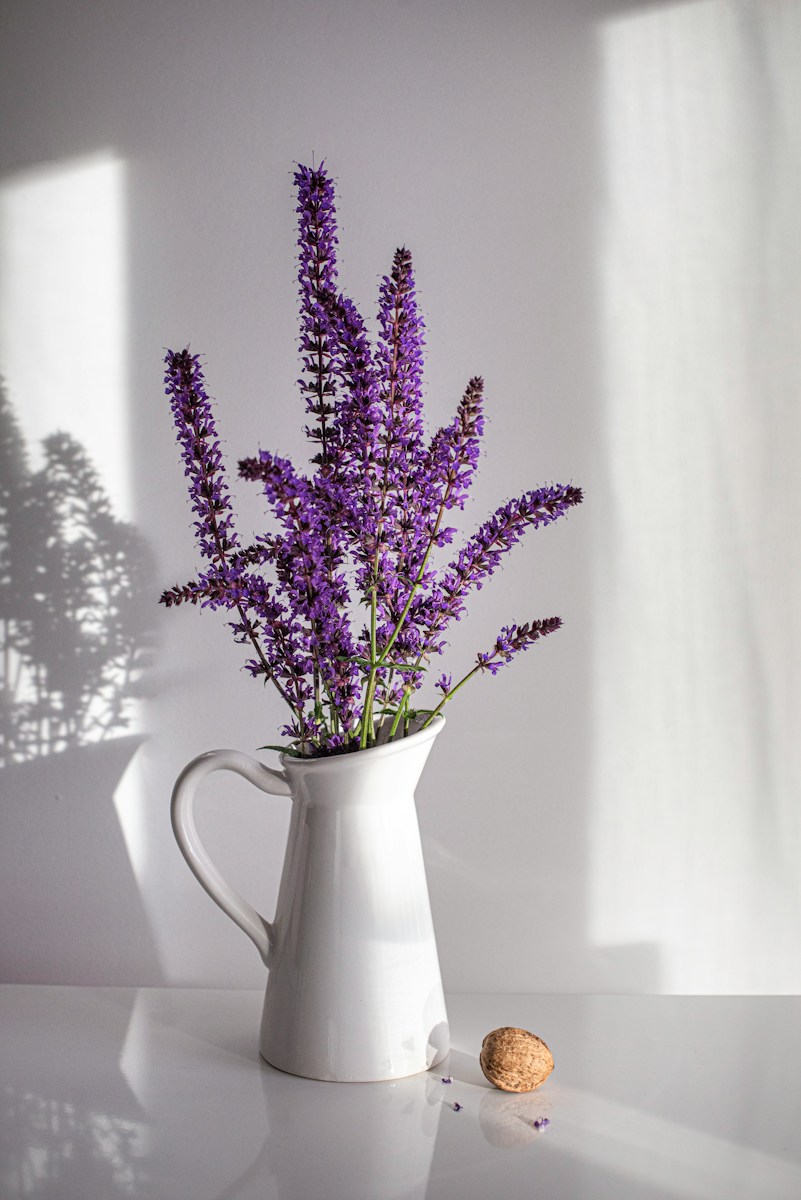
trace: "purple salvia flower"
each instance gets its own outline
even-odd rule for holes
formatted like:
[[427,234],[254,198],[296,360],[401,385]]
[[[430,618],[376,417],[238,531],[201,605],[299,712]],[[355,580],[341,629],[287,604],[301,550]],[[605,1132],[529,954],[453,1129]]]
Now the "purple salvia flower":
[[446,703],[474,676],[486,671],[495,676],[502,665],[509,662],[517,654],[527,649],[542,637],[546,636],[562,626],[561,618],[553,617],[524,624],[503,627],[496,639],[494,646],[488,653],[478,653],[475,664],[457,684],[453,685],[450,676],[443,675],[436,685],[444,696],[432,715],[440,714]]
[[[322,447],[313,460],[318,466],[316,485],[324,490],[329,529],[354,529],[360,523],[354,512],[353,491],[358,468],[354,470],[352,449],[366,438],[371,440],[376,419],[376,384],[371,351],[363,320],[353,304],[336,290],[336,216],[333,184],[322,164],[315,170],[300,165],[294,177],[298,192],[299,236],[299,282],[302,360],[309,380],[299,382],[307,401],[307,411],[315,416],[319,429],[305,429],[308,436]],[[337,381],[346,391],[337,402]]]
[[312,487],[308,479],[297,472],[291,461],[266,451],[260,451],[258,457],[239,460],[239,477],[251,481],[261,481],[264,485],[264,492],[284,528],[291,531],[296,528],[299,520],[306,520],[308,511],[312,506]]
[[396,251],[390,276],[383,278],[379,294],[379,342],[375,361],[381,377],[380,394],[384,420],[385,454],[389,457],[390,486],[403,487],[404,479],[419,463],[424,429],[422,414],[423,353],[425,326],[418,309],[411,253],[404,247]]
[[379,345],[375,362],[380,376],[380,399],[382,414],[379,485],[381,490],[378,519],[389,553],[383,560],[381,573],[377,576],[379,619],[394,628],[414,583],[430,540],[427,535],[428,505],[421,489],[427,482],[424,468],[422,400],[423,354],[425,327],[418,309],[411,254],[405,247],[395,252],[391,274],[383,279],[379,297]]
[[264,544],[264,539],[260,539],[255,543],[232,554],[231,561],[233,567],[242,569],[251,566],[264,564],[270,560],[271,555],[269,547]]
[[338,440],[340,476],[344,475],[355,489],[353,474],[366,465],[369,469],[369,478],[374,484],[376,477],[376,457],[380,440],[381,418],[378,377],[363,317],[350,299],[343,295],[324,297],[325,310],[335,338],[334,368],[344,390],[337,404],[334,424]]
[[204,557],[214,562],[225,563],[230,552],[240,544],[233,526],[234,521],[215,422],[198,356],[185,349],[179,352],[168,351],[164,360],[167,365],[165,389],[170,401],[189,485],[189,491],[192,509],[198,518],[194,526],[200,550]]
[[[241,607],[255,612],[259,620],[266,623],[268,635],[274,623],[282,617],[286,610],[274,597],[270,586],[261,577],[246,573],[238,568],[219,566],[199,574],[197,579],[182,586],[177,585],[163,592],[159,600],[168,608],[187,603],[214,610],[220,608],[232,609]],[[263,663],[258,673],[265,673]]]
[[344,661],[356,655],[347,618],[349,596],[344,576],[335,570],[342,557],[337,538],[331,535],[321,506],[324,498],[311,482],[297,472],[289,460],[261,451],[258,458],[242,460],[239,465],[241,477],[262,482],[267,497],[285,531],[284,537],[263,539],[264,548],[276,568],[281,589],[291,609],[308,622],[304,641],[310,657],[312,671],[317,671],[330,692],[347,732],[355,721],[354,709],[358,694],[358,672],[355,663]]
[[233,587],[238,585],[240,576],[238,571],[232,571],[225,567],[216,567],[207,572],[200,573],[197,579],[182,585],[178,585],[164,591],[159,600],[168,608],[187,603],[215,609],[220,607],[231,608]]
[[281,735],[289,739],[291,744],[297,744],[303,747],[307,747],[311,744],[320,743],[323,731],[319,723],[312,719],[302,716],[283,726],[280,731]]
[[466,598],[473,589],[480,589],[501,563],[503,557],[522,537],[528,529],[550,524],[583,500],[582,490],[571,485],[555,485],[530,491],[500,507],[477,531],[462,548],[457,557],[432,586],[429,592],[412,610],[415,622],[423,629],[422,638],[426,653],[442,651],[443,643],[438,637],[451,621],[460,619],[465,609]]
[[187,601],[206,607],[236,609],[240,620],[231,624],[237,641],[251,643],[257,652],[259,673],[274,681],[281,695],[293,707],[301,702],[302,689],[297,681],[299,666],[297,642],[292,640],[292,630],[283,623],[283,611],[272,596],[269,586],[259,577],[247,574],[235,560],[239,547],[214,416],[197,355],[186,350],[166,353],[165,389],[170,401],[189,485],[192,508],[198,519],[194,525],[201,554],[213,563],[213,568],[194,583],[164,593],[161,600],[168,606]]
[[452,688],[452,674],[447,674],[443,673],[433,686],[443,693],[444,698],[448,696]]
[[302,706],[308,698],[298,680],[307,670],[307,660],[300,649],[297,623],[286,621],[286,609],[274,598],[270,586],[261,577],[228,566],[216,566],[198,576],[197,580],[166,590],[159,599],[167,608],[187,603],[214,610],[220,608],[237,611],[239,619],[230,623],[237,643],[254,645],[261,657],[246,662],[245,668],[252,676],[262,676],[273,681],[285,701],[293,707]]
[[530,648],[535,642],[560,628],[562,624],[561,617],[552,617],[520,625],[515,624],[503,627],[497,637],[493,647],[489,652],[477,654],[476,664],[480,671],[488,671],[494,675],[517,654]]
[[[209,594],[205,585],[199,581],[191,581],[184,585],[176,585],[171,588],[164,590],[159,598],[159,603],[163,604],[168,608],[175,607],[181,604],[189,603],[195,605],[204,600]],[[220,593],[222,594],[225,586],[221,584]]]
[[305,400],[307,413],[314,418],[314,425],[306,427],[305,433],[319,448],[312,461],[325,468],[333,451],[331,444],[335,397],[330,324],[322,298],[335,296],[337,275],[336,258],[337,237],[334,186],[322,163],[316,170],[300,165],[294,176],[298,196],[299,234],[298,238],[299,256],[298,282],[301,305],[300,347],[305,377],[297,381]]
[[262,658],[247,663],[246,667],[251,674],[265,676],[274,680],[283,696],[294,709],[301,710],[309,697],[309,689],[304,678],[309,669],[309,659],[304,643],[302,628],[296,618],[287,614],[286,608],[274,599],[270,586],[261,576],[241,573],[229,582],[227,589],[230,607],[236,607],[240,620],[231,624],[236,641],[242,644],[264,644],[267,662]]
[[[429,475],[429,486],[440,504],[447,510],[456,507],[463,510],[478,463],[481,437],[484,429],[483,396],[484,381],[481,377],[476,376],[470,379],[453,421],[435,434],[428,451],[426,468]],[[444,544],[439,539],[437,545]]]
[[[324,585],[316,594],[317,613],[312,615],[321,653],[326,645],[334,668],[334,678],[325,680],[334,688],[341,716],[347,729],[353,720],[353,707],[357,695],[356,672],[351,663],[349,670],[336,660],[347,653],[354,653],[345,616],[338,617],[338,630],[333,629],[330,614],[334,603],[345,604],[347,597],[341,577],[335,578],[335,568],[340,560],[338,530],[353,527],[351,497],[340,476],[333,479],[334,464],[342,461],[335,444],[340,432],[332,422],[336,412],[336,329],[329,310],[336,305],[336,257],[337,237],[334,186],[322,162],[316,170],[299,165],[294,177],[298,195],[299,237],[299,281],[302,361],[307,378],[299,381],[308,413],[315,417],[315,426],[306,428],[307,436],[320,447],[312,461],[318,465],[318,481],[312,497],[323,516],[320,529],[300,534],[308,549],[322,550]],[[276,563],[285,583],[292,570],[282,572],[280,562],[287,563],[289,548],[286,544]],[[308,492],[297,501],[308,508],[310,496]],[[315,547],[310,542],[319,533]]]
[[381,418],[378,377],[364,321],[353,303],[343,295],[326,300],[326,312],[331,324],[334,345],[333,366],[343,390],[337,402],[334,420],[334,448],[329,475],[319,485],[325,489],[329,514],[337,518],[352,548],[354,558],[360,569],[357,573],[357,589],[362,596],[369,590],[375,556],[382,549],[383,537],[380,527],[380,492],[379,469]]
[[[455,530],[441,523],[446,511],[455,507],[463,508],[478,464],[480,438],[483,432],[483,379],[477,376],[470,379],[453,421],[436,433],[420,467],[417,483],[418,520],[423,530],[416,529],[417,547],[432,545],[440,548],[452,541]],[[421,599],[411,611],[397,640],[398,653],[407,658],[417,657],[425,649],[419,624]],[[425,549],[416,564],[409,564],[404,581],[408,587],[406,593],[399,597],[389,615],[388,627],[394,628],[402,611],[414,579],[419,578],[419,586],[425,592],[435,576],[430,569],[421,572]],[[421,676],[414,680],[415,689],[423,681]]]

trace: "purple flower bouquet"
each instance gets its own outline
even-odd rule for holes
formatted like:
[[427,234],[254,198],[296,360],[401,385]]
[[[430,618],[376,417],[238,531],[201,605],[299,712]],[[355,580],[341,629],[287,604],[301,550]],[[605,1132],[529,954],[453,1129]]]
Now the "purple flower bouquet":
[[204,568],[190,583],[164,591],[160,601],[169,607],[187,602],[230,612],[236,640],[251,648],[246,670],[276,687],[292,714],[283,730],[289,754],[316,756],[364,749],[425,727],[472,676],[497,669],[561,625],[559,616],[506,626],[457,682],[443,673],[434,686],[442,697],[433,709],[412,703],[433,658],[444,650],[447,627],[464,614],[470,592],[481,587],[527,530],[551,523],[583,499],[581,489],[567,484],[534,489],[502,505],[466,539],[450,562],[436,567],[435,553],[452,542],[457,531],[446,523],[452,511],[463,508],[476,470],[483,427],[483,379],[471,378],[452,421],[428,437],[422,407],[424,325],[418,306],[410,252],[399,248],[379,293],[378,336],[371,345],[363,317],[338,287],[336,218],[333,182],[321,163],[319,169],[298,168],[300,342],[304,376],[299,382],[309,420],[305,432],[315,448],[313,474],[303,474],[287,459],[267,451],[239,462],[239,477],[261,483],[278,527],[246,546],[237,533],[215,420],[198,357],[187,350],[167,352],[165,382],[178,432]]

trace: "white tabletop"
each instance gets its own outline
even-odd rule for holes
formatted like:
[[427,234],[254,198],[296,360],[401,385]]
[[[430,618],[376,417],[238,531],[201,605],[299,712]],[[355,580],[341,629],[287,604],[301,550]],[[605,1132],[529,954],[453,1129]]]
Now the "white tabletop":
[[[434,1072],[386,1084],[318,1083],[281,1074],[260,1061],[256,1048],[261,996],[251,991],[6,986],[0,988],[2,1127],[0,1131],[0,1196],[69,1200],[112,1200],[119,1196],[160,1200],[383,1200],[606,1199],[677,1197],[716,1200],[801,1199],[801,999],[786,997],[710,997],[450,995],[448,1004],[454,1048],[448,1063]],[[543,1087],[532,1093],[511,1096],[488,1085],[476,1060],[484,1033],[502,1025],[519,1025],[543,1037],[553,1052],[557,1069]]]

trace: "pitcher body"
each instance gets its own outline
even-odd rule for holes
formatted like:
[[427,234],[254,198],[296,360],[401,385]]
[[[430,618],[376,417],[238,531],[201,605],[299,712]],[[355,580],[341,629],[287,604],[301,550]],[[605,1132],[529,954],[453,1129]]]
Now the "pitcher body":
[[[260,1039],[261,1056],[280,1070],[316,1079],[359,1082],[398,1078],[421,1072],[441,1061],[449,1050],[447,1020],[413,792],[435,737],[445,723],[440,719],[426,730],[372,749],[317,759],[282,758],[280,773],[232,751],[215,752],[192,763],[176,785],[172,820],[180,846],[196,876],[209,893],[255,942],[269,970]],[[198,841],[190,808],[198,777],[191,777],[192,768],[205,774],[222,767],[243,773],[262,789],[290,795],[292,807],[288,844],[274,920],[268,923],[224,883]]]

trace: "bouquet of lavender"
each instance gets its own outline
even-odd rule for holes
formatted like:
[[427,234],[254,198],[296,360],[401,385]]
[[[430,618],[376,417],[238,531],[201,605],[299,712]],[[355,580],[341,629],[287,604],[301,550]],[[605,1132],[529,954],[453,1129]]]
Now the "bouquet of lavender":
[[245,546],[237,533],[215,421],[198,357],[187,350],[167,352],[165,382],[178,432],[204,568],[190,583],[164,591],[160,601],[169,607],[187,602],[230,611],[236,640],[252,649],[245,669],[273,685],[291,710],[283,751],[308,757],[362,749],[427,726],[472,676],[497,669],[561,625],[559,616],[506,626],[457,682],[443,673],[434,686],[442,697],[433,709],[412,705],[433,657],[443,652],[447,627],[463,615],[471,590],[480,588],[527,530],[551,523],[583,499],[580,489],[567,484],[533,489],[501,506],[464,541],[450,563],[436,568],[435,553],[451,543],[457,531],[447,523],[450,514],[463,508],[476,470],[483,424],[483,380],[471,378],[452,421],[428,438],[422,412],[424,324],[418,308],[410,252],[399,248],[379,293],[377,340],[371,345],[363,316],[338,287],[336,218],[333,183],[322,163],[318,169],[298,168],[300,339],[303,373],[299,383],[309,421],[305,431],[315,450],[312,475],[300,473],[290,461],[266,450],[239,463],[239,477],[261,484],[279,527]]

